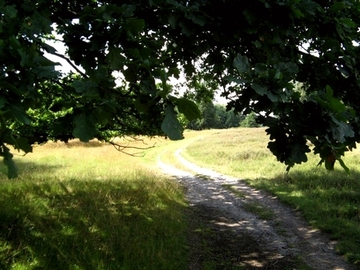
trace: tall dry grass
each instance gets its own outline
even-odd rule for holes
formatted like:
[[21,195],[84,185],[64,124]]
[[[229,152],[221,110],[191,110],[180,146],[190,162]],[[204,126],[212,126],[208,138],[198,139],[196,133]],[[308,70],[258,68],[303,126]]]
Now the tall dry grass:
[[157,173],[144,164],[141,158],[132,157],[118,152],[109,145],[102,145],[95,142],[90,145],[84,145],[78,142],[68,144],[52,143],[42,146],[35,147],[34,152],[25,157],[15,157],[21,174],[16,180],[8,180],[3,173],[0,180],[0,269],[185,269],[187,261],[186,238],[186,221],[184,216],[185,202],[182,189],[173,181]]

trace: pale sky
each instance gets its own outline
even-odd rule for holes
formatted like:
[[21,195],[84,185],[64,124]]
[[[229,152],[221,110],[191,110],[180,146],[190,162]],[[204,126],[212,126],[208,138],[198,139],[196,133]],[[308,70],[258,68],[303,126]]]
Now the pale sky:
[[[45,57],[54,62],[58,62],[62,65],[55,66],[55,69],[61,71],[65,73],[67,73],[70,71],[77,72],[76,70],[72,68],[70,64],[65,60],[55,55],[50,54],[46,52],[44,54]],[[59,54],[65,55],[65,51],[66,51],[65,47],[63,43],[59,41],[57,42],[52,42],[48,41],[47,43],[51,46],[55,48]],[[220,97],[219,93],[216,93],[214,102],[220,104],[227,104],[226,99]],[[179,75],[181,76],[180,77],[178,81],[177,79],[172,77],[170,78],[170,82],[171,84],[175,84],[179,82],[181,83],[185,80],[184,76]],[[77,66],[81,71],[82,69],[83,68]],[[219,92],[221,91],[216,91]]]

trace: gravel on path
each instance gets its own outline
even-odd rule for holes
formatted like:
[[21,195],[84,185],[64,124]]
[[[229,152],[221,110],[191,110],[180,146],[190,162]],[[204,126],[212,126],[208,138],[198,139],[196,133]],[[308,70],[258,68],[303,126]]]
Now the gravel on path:
[[[174,176],[185,188],[188,201],[196,216],[212,226],[213,246],[213,250],[219,250],[219,245],[227,250],[227,256],[223,255],[223,260],[231,261],[230,265],[219,261],[214,269],[304,269],[294,266],[299,259],[312,269],[321,270],[351,270],[356,268],[344,261],[344,259],[335,252],[335,242],[330,240],[328,236],[308,225],[299,212],[279,202],[276,197],[266,192],[254,189],[239,179],[221,174],[208,169],[202,168],[188,161],[181,156],[181,148],[175,152],[175,156],[185,167],[194,172],[183,171],[163,162],[159,156],[158,164],[164,173]],[[263,218],[253,211],[249,211],[249,205],[262,208],[271,213],[270,218]],[[203,269],[201,265],[201,254],[194,255],[189,269]],[[224,241],[217,241],[222,237]]]

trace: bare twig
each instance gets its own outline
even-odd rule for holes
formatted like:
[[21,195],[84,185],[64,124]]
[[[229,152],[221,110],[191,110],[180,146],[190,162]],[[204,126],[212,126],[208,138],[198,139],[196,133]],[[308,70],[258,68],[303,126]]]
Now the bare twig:
[[[146,144],[143,139],[139,139],[134,137],[130,137],[131,139],[125,144],[120,144],[113,141],[114,140],[109,141],[110,144],[114,146],[115,149],[125,154],[136,157],[140,157],[144,156],[144,151],[152,148],[155,147],[156,142],[153,145],[144,147],[135,146],[131,146],[130,143],[135,142],[141,142],[144,144]],[[125,150],[130,149],[142,150],[141,152],[131,153],[130,153]]]
[[80,74],[84,77],[87,78],[88,76],[79,69],[76,65],[72,63],[70,59],[69,59],[63,55],[55,52],[52,52],[50,53],[61,58],[67,61],[71,66],[73,68]]

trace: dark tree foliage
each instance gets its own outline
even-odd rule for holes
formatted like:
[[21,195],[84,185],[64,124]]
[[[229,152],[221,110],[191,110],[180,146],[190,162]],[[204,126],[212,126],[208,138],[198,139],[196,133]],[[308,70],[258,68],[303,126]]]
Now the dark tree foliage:
[[[306,153],[310,151],[308,141],[328,169],[332,169],[336,160],[346,169],[341,157],[360,140],[359,108],[360,104],[359,81],[359,47],[360,3],[356,0],[339,1],[301,0],[206,1],[202,0],[135,0],[113,1],[82,0],[78,1],[58,0],[0,0],[0,154],[8,167],[10,178],[17,175],[8,144],[29,153],[32,143],[56,139],[66,140],[76,137],[84,141],[96,138],[107,141],[110,136],[132,134],[157,135],[165,134],[172,139],[182,139],[182,127],[177,120],[176,111],[183,113],[190,121],[199,117],[199,110],[189,99],[172,97],[168,84],[169,78],[185,74],[189,86],[199,90],[194,95],[198,98],[211,96],[204,87],[195,87],[204,80],[210,86],[218,85],[229,100],[228,108],[244,114],[254,112],[262,116],[258,120],[265,126],[270,137],[269,148],[289,169],[295,164],[307,161]],[[44,56],[45,52],[64,58],[73,65],[78,74],[63,75],[55,71],[54,64]],[[67,47],[67,55],[61,55],[47,42],[60,36]],[[158,81],[163,86],[159,89],[155,86]]]
[[215,106],[216,110],[216,115],[219,120],[219,126],[216,128],[229,128],[238,127],[240,126],[240,122],[245,118],[245,116],[239,113],[235,113],[233,109],[229,110],[226,109],[226,106],[220,104],[216,104]]

